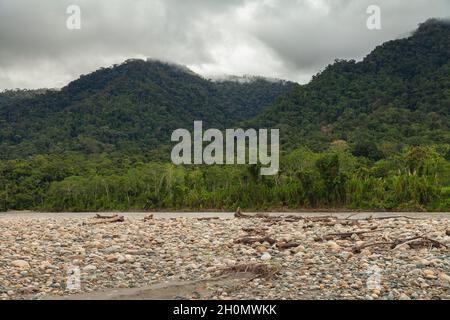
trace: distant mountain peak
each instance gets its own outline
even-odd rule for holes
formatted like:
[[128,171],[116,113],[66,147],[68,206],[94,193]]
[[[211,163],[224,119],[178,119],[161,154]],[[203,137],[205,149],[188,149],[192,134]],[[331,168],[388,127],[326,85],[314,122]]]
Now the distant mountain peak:
[[450,18],[441,18],[443,19],[435,18],[431,18],[420,24],[419,25],[418,29],[416,30],[414,34],[418,34],[419,33],[433,31],[442,28],[446,29],[450,29]]
[[259,76],[253,75],[245,75],[241,76],[233,75],[219,75],[211,78],[212,82],[228,82],[247,83],[251,83],[259,81],[264,81],[274,83],[289,83],[289,81],[281,79],[276,78]]
[[226,128],[255,116],[266,106],[273,104],[277,98],[289,92],[292,88],[292,84],[257,81],[245,83],[237,82],[214,82],[199,76],[183,65],[152,59],[129,59],[120,64],[97,70],[70,83],[59,92],[51,92],[26,100],[13,100],[0,96],[0,119],[8,119],[0,130],[0,139],[2,146],[0,157],[12,158],[25,155],[58,152],[62,150],[82,152],[86,154],[104,152],[110,153],[123,152],[138,154],[151,152],[170,143],[170,134],[174,129],[190,127],[195,120],[202,120],[207,127]]
[[147,58],[146,61],[148,63],[154,63],[172,67],[173,68],[180,71],[185,72],[192,75],[199,76],[201,75],[199,75],[190,69],[185,65],[169,61],[165,61],[158,59],[151,58]]
[[[314,150],[325,150],[334,140],[346,140],[353,148],[360,144],[378,146],[388,153],[394,149],[398,150],[407,145],[423,145],[435,143],[446,143],[450,142],[449,121],[450,59],[450,24],[448,20],[431,19],[421,24],[409,37],[386,42],[376,48],[361,61],[349,60],[337,60],[322,72],[314,76],[312,81],[305,85],[296,87],[288,96],[281,97],[274,105],[266,109],[255,119],[248,122],[249,127],[276,127],[283,128],[291,134],[281,137],[282,143],[293,147],[305,145]],[[373,159],[378,159],[381,153],[366,150]]]
[[123,63],[114,65],[114,67],[125,65],[134,65],[140,67],[147,67],[152,68],[150,67],[161,68],[169,68],[175,71],[177,71],[200,77],[201,76],[190,69],[185,65],[170,61],[165,61],[160,59],[152,58],[141,59],[137,58],[131,58],[124,61]]

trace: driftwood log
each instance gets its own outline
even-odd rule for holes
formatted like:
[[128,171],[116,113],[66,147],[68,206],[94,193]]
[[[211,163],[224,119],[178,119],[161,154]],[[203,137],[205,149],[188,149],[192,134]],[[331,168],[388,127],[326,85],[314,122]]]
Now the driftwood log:
[[[262,213],[253,215],[242,213],[239,207],[234,216],[241,219],[263,219],[263,221],[275,223],[282,222],[295,222],[301,220],[305,222],[304,228],[314,227],[314,223],[319,223],[323,226],[333,226],[339,224],[345,226],[358,226],[363,221],[398,219],[423,220],[424,218],[403,215],[383,217],[354,218],[359,212],[351,214],[344,218],[331,215],[327,215],[314,217],[305,217],[293,215],[288,215],[274,216]],[[422,235],[418,235],[413,237],[405,239],[395,239],[391,241],[388,237],[384,236],[381,241],[372,242],[354,246],[352,252],[356,254],[361,252],[363,249],[371,247],[384,247],[385,250],[394,250],[406,245],[414,249],[426,246],[434,248],[444,248],[449,249],[450,246],[431,238]],[[253,228],[243,228],[243,231],[249,232],[249,236],[236,240],[236,243],[240,243],[250,245],[257,242],[261,243],[267,242],[272,245],[276,243],[277,248],[283,250],[298,247],[301,243],[293,242],[278,242],[270,237],[264,236],[264,230]],[[355,235],[360,236],[377,232],[388,227],[369,226],[367,230],[357,230],[340,233],[332,233],[321,236],[315,237],[313,241],[318,241],[337,239],[346,239],[351,238]],[[450,228],[444,233],[450,237]],[[255,237],[258,235],[262,237]]]
[[108,217],[98,215],[97,214],[95,218],[88,221],[83,222],[83,225],[94,225],[119,222],[124,222],[124,216],[120,216],[116,215]]
[[359,246],[355,246],[352,250],[353,253],[360,253],[363,249],[375,246],[388,246],[392,250],[397,249],[402,246],[407,245],[420,247],[421,246],[428,245],[435,248],[448,248],[448,246],[436,240],[423,236],[417,236],[412,238],[402,239],[397,239],[391,242],[376,242],[364,244]]
[[253,228],[249,227],[247,228],[242,228],[242,230],[250,235],[252,235],[265,236],[268,230],[268,228]]
[[109,216],[104,215],[96,214],[95,218],[98,219],[112,219],[118,217],[118,215],[117,214]]
[[254,273],[256,276],[252,279],[261,277],[266,278],[271,278],[277,275],[280,271],[281,267],[277,265],[262,264],[256,263],[250,264],[241,264],[228,267],[222,270],[221,274],[240,273]]
[[251,245],[256,242],[261,243],[267,242],[271,245],[275,244],[276,242],[277,241],[267,236],[265,237],[244,237],[236,240],[235,242],[239,244],[242,244]]
[[299,247],[302,244],[295,242],[279,242],[278,244],[277,242],[277,247],[281,250],[283,250],[295,248]]
[[218,220],[221,218],[217,217],[201,217],[196,219],[199,221],[207,221],[214,220]]
[[382,230],[375,227],[371,228],[373,229],[367,230],[357,230],[348,232],[340,233],[332,233],[328,234],[323,237],[324,240],[331,240],[335,238],[346,239],[346,238],[350,238],[354,235],[358,235],[358,236],[370,233],[372,233]]

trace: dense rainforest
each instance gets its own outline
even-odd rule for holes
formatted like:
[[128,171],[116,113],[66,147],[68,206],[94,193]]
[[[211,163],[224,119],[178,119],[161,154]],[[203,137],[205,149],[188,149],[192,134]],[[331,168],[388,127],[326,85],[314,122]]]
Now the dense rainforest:
[[412,146],[450,143],[450,23],[429,20],[418,28],[410,37],[385,43],[378,47],[360,62],[337,60],[306,85],[297,87],[259,115],[256,119],[249,121],[248,126],[253,127],[267,126],[278,128],[282,131],[280,136],[286,146],[293,148],[303,145],[317,151],[326,150],[333,141],[344,140],[351,146],[353,154],[378,160],[392,153],[399,152],[406,146]]
[[[54,154],[71,151],[87,154],[105,153],[116,156],[146,154],[170,143],[171,132],[179,128],[192,128],[194,120],[202,120],[206,126],[222,129],[230,127],[239,122],[257,115],[264,107],[274,103],[279,96],[290,91],[295,86],[293,82],[268,80],[261,78],[244,78],[245,81],[213,81],[202,78],[185,67],[158,61],[128,60],[122,64],[102,69],[81,77],[60,90],[50,90],[42,94],[31,94],[35,91],[16,91],[3,93],[5,101],[2,105],[0,94],[0,159],[14,159],[39,154]],[[155,152],[148,156],[148,160],[154,160]],[[166,154],[164,159],[169,160]]]
[[[184,67],[156,61],[133,60],[83,76],[60,90],[11,91],[0,93],[0,210],[25,209],[62,211],[179,209],[184,210],[231,210],[237,207],[263,210],[278,209],[339,208],[377,210],[411,210],[450,211],[450,23],[432,19],[422,24],[408,37],[383,43],[360,62],[337,60],[305,85],[254,77],[219,81],[204,79]],[[205,126],[217,128],[279,128],[282,146],[280,170],[277,176],[260,176],[258,166],[175,166],[170,163],[170,133],[177,128],[191,129],[194,120],[204,120]]]

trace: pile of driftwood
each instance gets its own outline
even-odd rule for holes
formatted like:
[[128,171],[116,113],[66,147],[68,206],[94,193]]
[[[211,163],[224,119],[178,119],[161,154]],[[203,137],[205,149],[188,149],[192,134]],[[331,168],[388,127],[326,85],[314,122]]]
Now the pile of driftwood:
[[[95,216],[91,218],[87,221],[85,221],[81,224],[86,225],[94,225],[112,223],[120,222],[124,222],[125,221],[124,216],[120,216],[116,214],[110,216],[97,214]],[[154,219],[154,215],[153,214],[149,214],[149,215],[144,216],[143,221],[150,221]]]
[[114,215],[109,216],[105,216],[98,214],[96,214],[96,216],[88,220],[83,222],[83,225],[94,225],[110,223],[123,222],[124,222],[124,216],[120,216],[116,214]]
[[[342,233],[332,233],[313,239],[316,241],[345,240],[360,239],[369,234],[377,232],[385,228],[378,226],[372,226],[367,229],[359,229],[361,222],[366,221],[394,219],[405,219],[420,220],[420,218],[415,218],[407,216],[371,217],[360,219],[353,218],[357,213],[352,214],[344,218],[333,216],[306,217],[295,215],[289,215],[275,216],[264,213],[260,213],[252,215],[242,213],[239,207],[234,216],[239,219],[261,219],[268,224],[296,222],[301,220],[306,222],[305,228],[309,228],[314,227],[314,223],[319,223],[324,226],[333,226],[338,224],[344,226],[353,226],[358,229]],[[431,248],[444,248],[449,249],[448,245],[426,236],[419,234],[410,238],[381,241],[365,242],[364,243],[353,247],[352,252],[356,254],[361,253],[362,250],[371,247],[378,247],[390,250],[394,250],[407,245],[412,249],[420,248],[425,246]],[[265,229],[245,228],[242,231],[246,231],[249,235],[234,241],[238,243],[249,245],[266,242],[271,245],[276,244],[276,247],[281,250],[286,249],[290,249],[302,245],[297,242],[284,242],[278,241],[265,235]],[[446,235],[450,235],[450,230],[446,230]]]
[[371,247],[380,246],[387,247],[392,250],[394,250],[406,245],[407,245],[411,248],[420,248],[426,246],[432,248],[448,248],[448,246],[436,240],[423,236],[419,235],[414,237],[403,239],[394,239],[393,241],[375,242],[364,244],[359,246],[355,246],[352,251],[354,253],[360,253],[363,249]]

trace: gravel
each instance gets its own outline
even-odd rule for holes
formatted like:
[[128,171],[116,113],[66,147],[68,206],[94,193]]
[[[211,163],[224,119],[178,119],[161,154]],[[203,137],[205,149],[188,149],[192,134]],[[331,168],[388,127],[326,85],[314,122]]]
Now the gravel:
[[[417,299],[450,299],[450,253],[449,218],[428,218],[419,220],[403,218],[358,220],[318,219],[303,218],[294,220],[255,218],[248,219],[224,218],[208,220],[178,217],[171,219],[127,219],[123,222],[94,225],[83,225],[87,218],[28,218],[0,219],[0,299],[42,299],[50,296],[65,297],[74,294],[85,294],[113,288],[139,288],[169,281],[208,281],[238,268],[264,265],[278,272],[269,276],[261,274],[246,280],[237,279],[226,284],[211,281],[201,295],[197,292],[177,298],[194,299]],[[265,241],[249,243],[236,243],[243,237],[269,237],[276,241],[273,245]],[[402,242],[422,235],[434,241],[419,239]],[[333,235],[343,233],[349,236]]]

